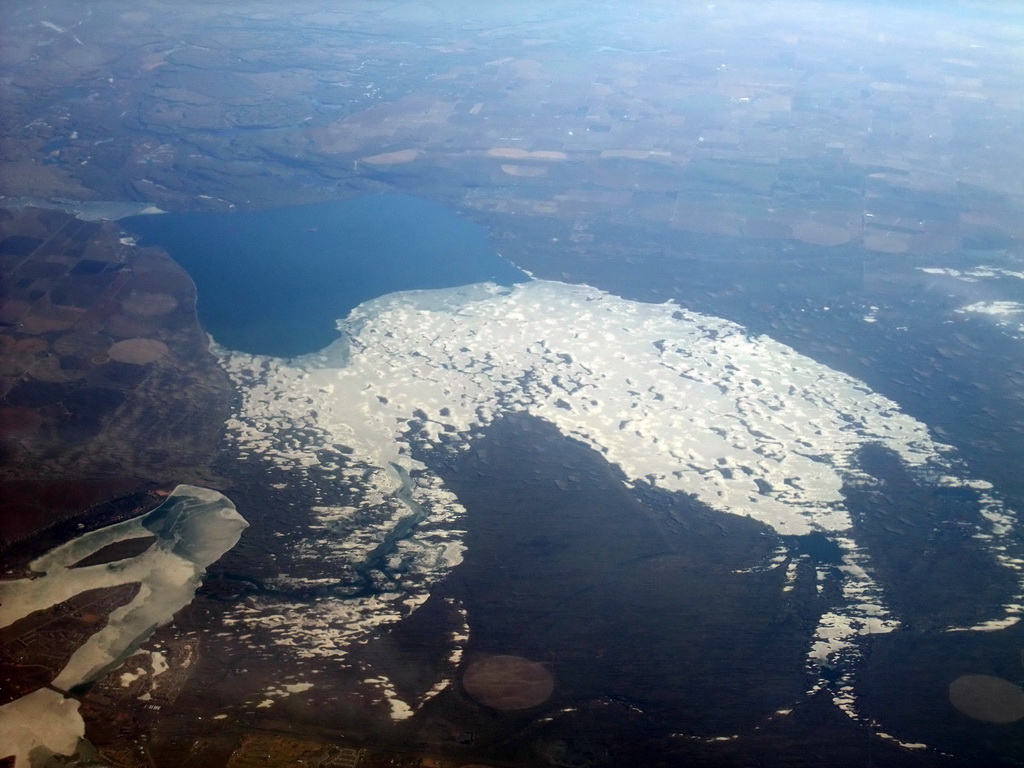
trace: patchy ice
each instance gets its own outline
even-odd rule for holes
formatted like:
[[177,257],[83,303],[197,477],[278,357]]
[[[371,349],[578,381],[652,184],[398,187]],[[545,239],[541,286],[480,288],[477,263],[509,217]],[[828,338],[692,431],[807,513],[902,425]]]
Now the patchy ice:
[[[872,481],[857,468],[854,456],[863,445],[876,442],[899,455],[909,470],[944,476],[944,482],[975,488],[975,481],[959,477],[948,447],[933,441],[925,426],[858,381],[728,321],[683,310],[674,304],[637,304],[585,286],[535,281],[508,289],[490,285],[389,295],[357,307],[339,326],[343,338],[321,353],[287,361],[222,351],[222,360],[245,399],[230,427],[244,457],[259,455],[300,475],[319,463],[317,450],[340,443],[352,449],[352,462],[335,470],[362,496],[361,508],[383,510],[376,524],[340,537],[335,545],[351,559],[366,556],[409,510],[396,500],[400,488],[428,513],[415,534],[397,549],[423,578],[392,593],[307,608],[267,601],[249,606],[235,619],[281,629],[279,640],[305,654],[343,655],[347,643],[359,641],[374,627],[413,611],[434,582],[460,560],[459,502],[427,468],[411,457],[411,440],[436,446],[444,435],[457,443],[504,412],[524,411],[553,423],[562,433],[590,445],[623,471],[628,483],[646,482],[667,490],[690,493],[717,510],[756,518],[784,535],[824,531],[843,548],[844,604],[823,615],[808,649],[810,663],[835,662],[856,653],[855,636],[897,627],[870,575],[870,560],[850,536],[850,519],[840,492],[844,483]],[[325,533],[356,513],[357,508],[325,504],[314,511]],[[1010,517],[993,507],[985,537],[1006,536]],[[395,465],[416,478],[410,489]]]
[[[565,433],[598,449],[630,478],[693,494],[717,509],[748,514],[785,534],[846,530],[850,523],[839,492],[853,453],[866,442],[882,442],[914,467],[934,462],[946,448],[931,441],[926,428],[860,382],[814,362],[765,337],[752,338],[738,325],[665,305],[636,304],[589,288],[537,281],[512,289],[488,287],[390,295],[358,307],[340,328],[347,336],[320,355],[301,358],[292,365],[278,362],[262,386],[248,388],[243,419],[232,424],[254,452],[273,453],[278,460],[300,466],[316,462],[316,445],[296,445],[290,453],[271,448],[273,431],[297,424],[319,428],[376,467],[423,468],[408,456],[407,423],[417,408],[427,414],[425,429],[436,440],[444,431],[469,432],[505,410],[524,410],[550,421]],[[244,382],[246,369],[263,369],[268,361],[232,354],[225,359],[230,370]],[[384,494],[398,487],[390,471],[377,479]]]
[[998,325],[1009,334],[1024,339],[1024,303],[1013,301],[1004,301],[985,301],[972,303],[956,311],[961,314],[970,314],[986,316]]
[[[999,327],[1007,334],[1016,338],[1024,339],[1024,303],[1005,296],[1009,292],[1019,296],[1019,288],[1015,288],[1013,281],[1024,280],[1024,272],[1005,268],[981,265],[967,270],[962,270],[940,267],[929,267],[917,268],[923,273],[951,278],[964,283],[976,283],[982,286],[978,292],[985,294],[991,294],[987,298],[966,304],[957,310],[957,314],[985,318]],[[1006,285],[1009,280],[1009,287],[997,287]]]

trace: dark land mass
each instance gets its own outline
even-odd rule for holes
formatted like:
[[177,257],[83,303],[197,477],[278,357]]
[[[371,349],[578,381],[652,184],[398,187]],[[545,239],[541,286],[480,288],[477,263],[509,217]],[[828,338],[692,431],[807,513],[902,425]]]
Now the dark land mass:
[[85,591],[53,607],[36,611],[8,626],[0,628],[0,706],[49,684],[63,668],[76,650],[92,635],[104,627],[111,611],[130,602],[137,594],[140,586],[136,583]]
[[949,686],[962,675],[990,675],[1024,686],[1024,627],[1018,624],[1000,632],[900,632],[874,638],[868,649],[868,657],[858,679],[864,715],[884,721],[892,733],[912,734],[944,752],[965,756],[967,765],[1006,768],[1020,766],[1024,748],[1024,736],[1018,722],[1010,725],[985,722],[966,717],[950,703]]
[[111,563],[135,557],[149,549],[158,538],[150,535],[118,541],[108,545],[70,566],[72,568],[79,568]]
[[879,446],[866,446],[860,453],[861,467],[875,478],[879,484],[844,488],[845,503],[850,511],[857,542],[872,554],[873,571],[895,613],[904,621],[904,630],[919,632],[941,632],[952,626],[968,627],[1001,613],[1002,602],[1017,591],[1016,573],[995,564],[991,554],[974,535],[982,521],[978,510],[978,492],[968,488],[951,488],[919,485],[896,457]]
[[195,314],[195,288],[187,274],[159,249],[139,249],[122,241],[123,234],[114,224],[86,222],[58,211],[27,208],[0,210],[0,267],[4,287],[0,303],[0,430],[2,434],[0,470],[0,546],[23,541],[63,521],[73,521],[91,508],[89,527],[120,520],[120,512],[104,509],[102,504],[131,491],[150,491],[182,482],[210,480],[206,467],[217,446],[232,396],[225,374],[216,364]]

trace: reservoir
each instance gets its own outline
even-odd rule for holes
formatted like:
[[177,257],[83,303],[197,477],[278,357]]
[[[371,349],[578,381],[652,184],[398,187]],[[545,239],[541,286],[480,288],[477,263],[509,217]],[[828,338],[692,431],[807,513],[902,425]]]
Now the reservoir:
[[364,301],[397,291],[443,288],[488,281],[509,285],[527,280],[528,276],[498,255],[483,228],[432,202],[406,195],[388,194],[256,212],[177,214],[130,216],[118,222],[144,245],[163,247],[191,275],[197,286],[199,321],[218,343],[232,350],[288,358],[321,350],[338,337],[335,322]]

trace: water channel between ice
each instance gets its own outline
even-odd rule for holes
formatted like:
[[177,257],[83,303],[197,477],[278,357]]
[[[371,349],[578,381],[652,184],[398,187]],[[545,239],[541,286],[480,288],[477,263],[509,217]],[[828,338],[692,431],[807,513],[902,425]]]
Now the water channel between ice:
[[364,573],[377,567],[393,553],[397,544],[411,535],[428,514],[426,509],[413,499],[412,492],[414,483],[405,468],[394,462],[388,462],[389,466],[398,478],[400,485],[395,492],[395,497],[408,508],[411,514],[400,519],[392,530],[386,534],[380,544],[369,553],[357,568]]

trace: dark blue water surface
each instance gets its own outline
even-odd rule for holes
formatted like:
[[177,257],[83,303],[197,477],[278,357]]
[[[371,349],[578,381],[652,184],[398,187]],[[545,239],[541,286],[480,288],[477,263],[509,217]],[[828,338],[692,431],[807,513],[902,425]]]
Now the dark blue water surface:
[[484,229],[431,202],[410,196],[388,194],[257,212],[148,215],[124,218],[118,222],[144,245],[161,246],[191,274],[197,286],[199,320],[217,342],[231,349],[286,358],[320,350],[338,337],[335,322],[364,301],[395,291],[452,287],[486,281],[508,285],[528,279],[524,273],[497,255]]

